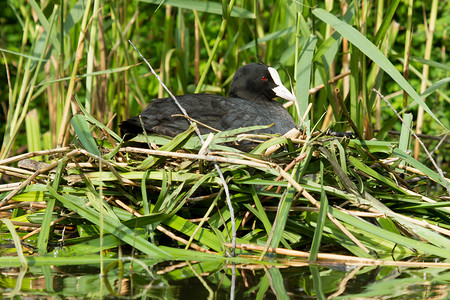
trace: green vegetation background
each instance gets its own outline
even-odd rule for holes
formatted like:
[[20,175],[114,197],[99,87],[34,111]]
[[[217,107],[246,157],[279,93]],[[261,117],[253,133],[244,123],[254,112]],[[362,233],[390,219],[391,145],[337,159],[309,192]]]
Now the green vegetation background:
[[[2,2],[0,17],[0,138],[1,204],[12,205],[2,212],[0,266],[21,266],[24,273],[28,266],[45,266],[46,286],[51,286],[49,265],[73,265],[99,264],[112,283],[132,267],[132,274],[146,274],[163,259],[199,261],[204,263],[178,269],[163,275],[155,274],[133,283],[146,289],[153,280],[176,280],[210,272],[218,277],[224,291],[229,292],[227,262],[256,264],[288,263],[292,260],[271,262],[242,257],[228,258],[231,232],[230,209],[224,202],[223,187],[213,167],[204,160],[181,160],[114,150],[120,139],[116,134],[121,121],[140,112],[152,98],[167,96],[159,83],[129,44],[129,39],[138,47],[174,94],[208,92],[226,95],[235,70],[243,64],[262,61],[278,69],[284,84],[292,86],[299,103],[300,116],[313,104],[305,124],[307,139],[294,144],[281,138],[274,138],[267,143],[287,142],[287,150],[268,157],[256,152],[239,157],[240,161],[219,163],[230,186],[239,242],[309,251],[309,260],[315,261],[319,252],[340,252],[366,259],[400,260],[413,257],[419,260],[450,259],[450,234],[448,174],[439,174],[429,157],[445,172],[449,171],[450,96],[448,90],[450,67],[448,63],[450,1],[377,0],[369,1],[217,1],[157,0],[127,1],[75,0],[64,1],[8,0]],[[30,172],[17,167],[17,162],[3,160],[20,154],[74,143],[77,147],[60,151],[66,155],[46,155],[38,158],[58,165],[56,174],[38,174],[34,184],[23,188],[4,184],[30,177]],[[199,146],[193,142],[191,130],[171,140],[163,140],[161,149],[171,154],[182,146],[194,157]],[[424,269],[413,274],[428,289],[431,275],[440,286],[448,282],[448,269]],[[309,132],[328,128],[338,131],[354,130],[361,139],[315,138]],[[375,280],[393,285],[376,291],[391,294],[394,286],[410,288],[410,280],[399,284],[391,276],[392,269],[383,269]],[[280,270],[274,268],[267,270],[278,294],[287,296]],[[345,272],[340,272],[324,287],[327,291],[339,290]],[[427,156],[411,137],[408,127],[418,132],[431,155]],[[146,254],[145,263],[133,259],[122,266],[122,253]],[[379,90],[405,120],[404,125],[373,89]],[[262,297],[270,287],[267,276],[259,286],[258,295]],[[322,292],[316,282],[301,288],[311,294]],[[86,293],[98,290],[100,278],[96,273]],[[235,160],[237,156],[219,152],[214,158]],[[10,292],[15,284],[8,274],[5,291]],[[102,123],[110,129],[111,140],[106,140]],[[39,233],[30,234],[28,224],[39,228]],[[323,276],[311,268],[312,277],[320,280]],[[341,74],[345,76],[332,83],[326,82]],[[316,92],[308,91],[324,83],[324,87]],[[299,121],[294,106],[288,109]],[[23,286],[18,279],[15,293]],[[80,114],[79,102],[87,114]],[[282,170],[292,162],[292,170]]]
[[[336,1],[236,1],[235,6],[245,9],[224,18],[222,2],[209,2],[207,7],[193,1],[169,1],[159,6],[157,1],[62,1],[62,6],[56,1],[7,1],[0,16],[2,53],[0,79],[0,138],[2,142],[1,158],[24,152],[55,147],[59,144],[71,142],[71,138],[62,139],[71,115],[78,112],[73,95],[77,96],[95,118],[116,131],[119,122],[140,112],[150,99],[165,96],[158,82],[145,65],[134,66],[142,61],[128,43],[128,38],[136,45],[176,95],[197,91],[227,94],[230,80],[235,70],[243,64],[261,60],[279,69],[283,81],[297,87],[297,95],[301,94],[297,70],[303,70],[298,61],[304,54],[307,39],[311,35],[316,36],[313,62],[306,65],[312,70],[308,86],[301,85],[302,90],[314,87],[351,68],[346,88],[343,79],[336,84],[359,130],[364,131],[368,140],[375,135],[374,128],[383,132],[376,136],[381,140],[388,139],[383,130],[400,130],[401,124],[382,100],[377,115],[377,102],[372,87],[379,88],[381,93],[388,97],[396,110],[404,109],[403,91],[396,82],[350,43],[347,52],[353,57],[347,64],[340,36],[335,33],[336,41],[328,39],[334,30],[311,12],[315,8],[324,8],[341,19],[344,11],[343,4]],[[448,76],[450,68],[447,61],[449,10],[448,1],[410,1],[414,5],[408,14],[408,1],[380,1],[346,1],[351,13],[347,22],[359,31],[379,48],[400,72],[404,72],[404,55],[409,52],[408,82],[418,93]],[[310,125],[316,129],[330,127],[336,131],[348,129],[346,120],[338,108],[333,110],[333,119],[324,123],[326,111],[335,106],[331,86],[307,98],[313,105]],[[437,119],[448,129],[450,116],[448,87],[445,83],[425,99]],[[421,124],[423,133],[437,137],[446,131],[426,112]],[[450,156],[447,143],[439,149],[439,157],[447,167]],[[426,49],[427,33],[432,23],[435,31],[428,33],[428,39],[432,39],[430,54]],[[416,122],[418,105],[407,107]],[[431,150],[438,141],[425,140]],[[429,66],[429,75],[422,76],[424,66]],[[433,4],[436,12],[431,16]],[[409,98],[407,104],[414,102]]]

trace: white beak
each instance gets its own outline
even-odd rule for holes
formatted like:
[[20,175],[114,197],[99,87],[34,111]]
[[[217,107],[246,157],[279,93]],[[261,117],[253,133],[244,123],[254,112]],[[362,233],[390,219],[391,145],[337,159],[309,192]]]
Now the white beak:
[[296,98],[295,97],[282,83],[280,77],[278,73],[274,68],[270,67],[268,67],[270,73],[273,80],[277,86],[273,89],[276,95],[277,96],[290,101],[296,102]]

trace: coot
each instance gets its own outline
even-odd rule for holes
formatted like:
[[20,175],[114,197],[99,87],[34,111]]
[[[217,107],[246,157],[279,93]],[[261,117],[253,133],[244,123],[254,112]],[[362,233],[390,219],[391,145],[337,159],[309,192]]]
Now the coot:
[[[284,134],[296,126],[292,117],[281,104],[273,100],[276,96],[295,102],[295,96],[282,84],[278,73],[275,69],[259,63],[252,63],[239,68],[232,79],[230,97],[208,94],[189,94],[176,97],[181,106],[186,110],[189,117],[218,130],[223,131],[249,126],[274,124],[270,127],[252,132],[257,133]],[[189,126],[189,122],[185,117],[173,116],[183,114],[171,98],[161,98],[153,100],[142,113],[125,121],[120,124],[121,132],[125,140],[129,140],[138,134],[143,132],[140,117],[147,133],[156,133],[172,137],[187,130]],[[214,131],[197,123],[202,134]]]

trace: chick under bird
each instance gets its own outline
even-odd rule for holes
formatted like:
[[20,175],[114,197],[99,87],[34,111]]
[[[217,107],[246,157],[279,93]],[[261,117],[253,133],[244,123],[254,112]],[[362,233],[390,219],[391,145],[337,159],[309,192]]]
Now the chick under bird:
[[[294,95],[282,84],[278,72],[273,68],[263,64],[253,63],[242,66],[237,70],[232,80],[229,97],[210,94],[191,94],[175,96],[179,103],[186,111],[190,118],[215,129],[222,131],[257,125],[274,125],[264,129],[252,131],[252,133],[284,134],[296,126],[295,122],[283,105],[272,99],[279,97],[291,101],[296,101]],[[143,132],[143,125],[146,133],[154,133],[173,137],[187,130],[190,124],[185,117],[180,116],[181,111],[172,98],[161,98],[152,100],[148,106],[138,115],[126,120],[120,124],[121,133],[126,141]],[[205,134],[214,131],[197,123],[200,133]]]

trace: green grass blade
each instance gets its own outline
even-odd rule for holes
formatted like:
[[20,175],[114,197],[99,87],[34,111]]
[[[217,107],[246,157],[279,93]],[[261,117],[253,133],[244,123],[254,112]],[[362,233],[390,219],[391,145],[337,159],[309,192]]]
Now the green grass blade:
[[[29,111],[25,120],[26,134],[28,151],[31,152],[42,150],[42,138],[40,130],[40,124],[38,116],[38,110],[34,109]],[[32,158],[37,160],[41,160],[40,156]]]
[[277,299],[282,299],[287,300],[291,298],[289,296],[284,285],[284,279],[280,271],[280,269],[276,268],[269,268],[267,271],[269,274],[272,284],[273,289]]
[[322,283],[322,277],[320,276],[320,272],[318,266],[313,264],[310,264],[309,267],[313,281],[315,294],[316,299],[323,300],[327,299],[325,296],[324,291],[324,287]]
[[[95,238],[76,243],[72,245],[68,245],[63,248],[63,253],[55,252],[56,253],[49,252],[49,255],[54,254],[64,255],[65,252],[75,257],[81,257],[85,255],[89,255],[99,253],[99,252],[115,248],[122,244],[122,241],[113,235],[111,234],[103,234],[102,239],[98,238]],[[97,258],[99,261],[99,257],[97,254]],[[96,233],[97,237],[99,235]]]
[[399,148],[403,151],[408,151],[409,147],[410,147],[411,137],[411,132],[409,128],[411,128],[412,122],[412,114],[410,113],[405,113],[403,117],[403,121],[401,131],[399,142]]
[[[143,178],[142,176],[141,185],[141,193],[143,204],[142,203],[144,214],[145,215],[146,215],[150,213],[150,203],[148,200],[147,193],[146,180],[150,171],[151,170],[146,170],[148,171],[145,171]],[[162,183],[164,187],[164,180]]]
[[[359,218],[344,213],[337,209],[331,208],[333,216],[342,221],[364,230],[389,241],[412,248],[425,253],[430,254],[449,259],[450,257],[450,253],[449,249],[447,249],[428,244],[428,243],[403,236],[376,226]],[[442,235],[440,239],[445,239]]]
[[[313,241],[312,241],[309,258],[307,259],[310,261],[317,261],[317,255],[319,252],[319,248],[321,243],[323,231],[327,215],[328,209],[328,199],[325,192],[323,188],[323,181],[321,181],[321,195],[320,208],[318,217],[317,221],[317,225],[314,231]],[[323,165],[322,161],[320,165],[321,173],[321,178],[323,178]]]
[[37,57],[30,55],[28,55],[21,53],[10,50],[4,49],[5,48],[0,48],[0,52],[10,53],[11,54],[15,55],[32,60],[37,61],[47,62],[47,59],[42,59],[44,58]]
[[51,33],[50,39],[53,45],[56,52],[60,52],[60,43],[55,34],[51,29],[52,24],[50,24],[48,20],[45,16],[43,12],[35,0],[30,0],[29,2],[34,11],[43,27],[45,28],[46,34]]
[[[258,39],[258,43],[262,43],[275,40],[292,33],[295,31],[295,26],[292,26],[287,28],[270,33],[261,38]],[[239,49],[241,51],[246,50],[255,46],[255,41],[253,40],[249,42],[243,46]]]
[[317,38],[313,36],[309,36],[305,43],[300,55],[298,63],[298,68],[296,76],[296,89],[295,93],[299,108],[300,111],[298,112],[300,117],[304,116],[305,113],[308,106],[309,91],[311,83],[312,61],[314,55],[314,51],[317,40]]
[[377,33],[374,39],[374,44],[377,45],[379,44],[386,34],[390,25],[400,0],[395,0],[390,3],[390,4],[385,13],[383,16],[383,20],[381,25],[377,32]]
[[[145,240],[128,227],[124,225],[114,218],[110,217],[109,215],[105,214],[103,218],[104,229],[124,242],[150,256],[154,258],[170,259],[171,255]],[[61,202],[67,208],[78,212],[83,217],[93,223],[98,224],[100,223],[98,211],[97,211],[90,207],[86,206],[83,198],[70,195],[64,195],[64,197],[58,194],[51,186],[47,188],[51,195]]]
[[410,59],[410,61],[419,62],[420,64],[427,65],[434,68],[440,69],[444,71],[450,71],[450,65],[443,63],[442,63],[428,59],[423,58],[421,57],[412,56],[408,59]]
[[37,243],[37,248],[39,256],[40,255],[45,255],[47,252],[47,247],[49,239],[50,231],[51,227],[50,223],[52,222],[53,214],[55,203],[56,202],[55,198],[51,198],[46,201],[46,207],[42,221],[41,226],[41,231],[40,231]]
[[[257,216],[263,224],[267,234],[271,234],[270,233],[272,229],[272,226],[263,207],[254,187],[255,186],[251,186],[251,192],[257,211]],[[249,207],[247,206],[247,208],[251,208]]]
[[7,227],[10,232],[13,239],[14,244],[16,248],[17,255],[21,264],[22,268],[26,268],[28,267],[28,263],[23,253],[20,238],[17,233],[14,226],[11,221],[12,220],[6,219],[1,219],[1,220]]
[[270,244],[266,246],[274,247],[278,247],[280,242],[282,241],[283,235],[285,228],[289,215],[289,211],[296,193],[296,189],[289,187],[285,192],[280,200],[280,203],[278,207],[277,214],[271,234],[271,239],[269,240]]
[[369,152],[374,153],[384,153],[390,155],[397,144],[396,142],[379,141],[365,140],[361,140],[353,139],[349,141],[348,147],[354,148],[361,147],[362,147],[368,150]]
[[396,155],[415,168],[419,170],[431,179],[436,182],[443,186],[444,188],[446,187],[446,183],[445,183],[443,178],[437,173],[426,166],[409,155],[400,149],[394,149],[394,155]]
[[400,189],[396,183],[389,179],[387,177],[380,174],[373,169],[367,166],[358,159],[358,158],[350,156],[349,159],[350,161],[356,168],[369,175],[381,182],[387,185],[391,188],[403,194],[403,190]]
[[[49,198],[46,202],[46,207],[43,218],[41,222],[41,231],[40,231],[37,243],[38,254],[43,255],[47,253],[47,248],[50,236],[51,223],[53,219],[54,207],[56,202],[55,198]],[[65,168],[68,161],[69,160],[65,159],[60,162],[57,168],[55,177],[52,184],[53,189],[58,190],[62,176],[64,168]]]
[[260,281],[259,286],[259,288],[255,298],[257,300],[262,300],[266,298],[264,297],[266,293],[269,289],[270,288],[270,284],[269,279],[267,273],[266,274]]

